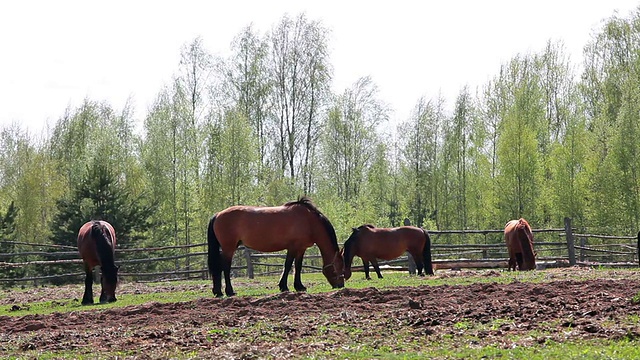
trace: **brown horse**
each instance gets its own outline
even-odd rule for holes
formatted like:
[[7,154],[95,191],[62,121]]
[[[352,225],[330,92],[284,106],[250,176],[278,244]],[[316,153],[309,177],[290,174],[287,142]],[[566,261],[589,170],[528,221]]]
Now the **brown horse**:
[[108,222],[96,220],[85,223],[80,229],[77,240],[78,248],[80,255],[83,260],[84,268],[86,274],[85,281],[85,289],[82,301],[82,305],[93,304],[93,270],[96,266],[100,266],[101,272],[101,288],[100,303],[108,303],[116,301],[115,291],[117,286],[117,279],[118,267],[115,266],[114,257],[116,242],[116,238],[114,228]]
[[520,271],[533,270],[536,268],[536,253],[534,252],[533,245],[534,238],[530,226],[526,220],[522,218],[518,220],[512,220],[507,223],[505,227],[504,234],[505,241],[509,254],[509,271],[516,270],[516,264]]
[[262,252],[271,252],[287,250],[284,268],[279,284],[280,291],[288,291],[287,280],[292,264],[295,259],[295,271],[294,286],[296,291],[306,291],[301,281],[301,273],[303,257],[306,249],[316,244],[320,250],[323,261],[323,274],[334,288],[344,287],[344,262],[340,253],[334,228],[330,222],[315,206],[308,198],[304,197],[296,201],[287,203],[281,206],[271,207],[233,206],[218,213],[211,218],[208,228],[208,263],[213,282],[213,292],[215,296],[222,297],[222,283],[221,274],[224,270],[226,287],[225,292],[227,296],[235,295],[230,279],[230,271],[233,254],[240,242],[249,248]]
[[354,256],[360,256],[363,262],[366,279],[370,280],[369,271],[369,262],[372,263],[378,277],[383,279],[376,259],[391,260],[400,257],[404,252],[408,251],[414,259],[416,263],[418,275],[422,276],[423,266],[427,275],[434,275],[431,258],[431,240],[426,230],[411,226],[405,226],[394,228],[377,228],[371,225],[363,225],[357,228],[353,228],[352,234],[345,243],[342,251],[345,262],[345,279],[349,279],[351,275],[351,266]]

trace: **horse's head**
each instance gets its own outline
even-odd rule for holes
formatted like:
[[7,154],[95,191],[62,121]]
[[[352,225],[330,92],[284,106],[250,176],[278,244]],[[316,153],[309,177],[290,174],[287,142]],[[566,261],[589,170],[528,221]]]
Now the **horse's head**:
[[100,297],[100,303],[109,303],[117,301],[115,293],[118,283],[118,273],[119,267],[115,266],[111,268],[107,267],[102,269],[102,278],[101,282],[102,288],[102,293]]
[[344,261],[342,256],[341,251],[337,251],[331,263],[324,266],[322,271],[324,275],[332,286],[334,288],[343,288],[345,279],[344,270]]
[[349,238],[345,242],[342,250],[342,254],[344,261],[344,277],[346,281],[352,276],[351,267],[352,261],[355,254],[353,247],[357,240],[360,229],[363,227],[361,226],[357,228],[352,228],[352,233]]

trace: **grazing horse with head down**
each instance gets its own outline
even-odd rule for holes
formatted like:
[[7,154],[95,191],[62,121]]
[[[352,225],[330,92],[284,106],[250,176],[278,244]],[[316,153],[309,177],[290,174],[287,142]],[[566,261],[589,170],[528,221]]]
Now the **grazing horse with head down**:
[[86,274],[85,281],[85,289],[82,301],[82,305],[93,304],[93,292],[92,288],[93,280],[93,270],[96,266],[100,266],[101,272],[101,288],[100,303],[108,303],[116,301],[115,291],[117,286],[118,276],[118,268],[115,264],[114,257],[116,242],[115,231],[111,224],[105,221],[96,220],[85,223],[80,229],[77,240],[78,250],[83,260],[84,268]]
[[522,218],[516,220],[512,220],[507,223],[505,227],[504,234],[505,241],[509,254],[509,270],[516,271],[516,266],[521,271],[536,269],[536,253],[534,252],[533,245],[534,238],[530,226],[526,220]]
[[406,252],[410,253],[416,263],[418,275],[422,275],[423,267],[428,275],[434,275],[431,258],[431,240],[426,230],[412,226],[405,226],[394,228],[378,228],[368,224],[353,229],[352,234],[345,243],[342,251],[345,262],[345,279],[349,279],[351,275],[351,266],[354,256],[360,256],[363,262],[366,279],[370,280],[369,271],[369,262],[372,263],[378,277],[383,279],[376,259],[391,260],[396,259]]
[[280,291],[288,291],[287,277],[295,260],[294,286],[297,292],[306,290],[301,281],[301,274],[303,258],[306,249],[316,244],[320,251],[323,262],[323,274],[334,288],[344,287],[344,262],[339,249],[335,231],[331,223],[315,206],[308,198],[304,197],[296,201],[273,207],[233,206],[219,212],[211,218],[208,228],[208,263],[213,282],[213,292],[216,297],[222,297],[222,272],[224,272],[226,286],[225,291],[227,296],[235,295],[230,278],[230,271],[233,254],[240,243],[249,248],[262,252],[271,252],[287,250],[284,268],[279,284]]

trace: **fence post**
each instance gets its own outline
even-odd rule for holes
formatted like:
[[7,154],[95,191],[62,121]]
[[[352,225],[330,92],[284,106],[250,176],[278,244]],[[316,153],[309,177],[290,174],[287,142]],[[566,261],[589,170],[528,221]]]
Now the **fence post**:
[[251,249],[245,246],[244,256],[247,264],[247,275],[249,279],[254,279],[254,273],[252,261],[251,256]]
[[640,232],[639,230],[637,237],[638,242],[637,245],[637,249],[638,255],[639,267],[640,265]]
[[[412,256],[412,255],[407,252],[408,260],[408,271],[410,275],[418,273],[417,272],[417,267],[415,261]],[[404,226],[411,226],[411,222],[408,218],[404,218]]]
[[565,232],[568,250],[569,262],[570,266],[574,266],[576,263],[575,249],[574,242],[573,234],[572,233],[571,218],[565,216],[564,220],[565,228]]
[[586,239],[585,237],[581,237],[580,240],[580,249],[579,258],[581,262],[585,261],[584,254],[585,256],[584,247],[586,247]]

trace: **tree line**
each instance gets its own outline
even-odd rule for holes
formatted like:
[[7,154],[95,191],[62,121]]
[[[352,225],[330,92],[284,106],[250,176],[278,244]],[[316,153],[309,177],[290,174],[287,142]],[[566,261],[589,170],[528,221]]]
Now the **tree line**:
[[[564,217],[572,217],[574,225],[600,233],[635,234],[640,227],[640,13],[637,9],[627,17],[613,16],[591,35],[581,66],[572,63],[561,41],[550,41],[537,53],[517,54],[499,67],[491,80],[475,89],[462,88],[451,108],[442,97],[418,99],[409,117],[390,128],[391,111],[371,77],[362,77],[341,92],[332,92],[333,69],[329,51],[329,31],[321,22],[302,15],[282,17],[264,34],[249,25],[232,40],[230,57],[213,56],[198,37],[183,46],[174,76],[160,90],[145,115],[139,132],[131,103],[115,110],[109,103],[90,99],[62,114],[45,136],[35,136],[18,125],[4,127],[0,133],[0,232],[6,241],[75,245],[75,234],[83,221],[98,217],[114,223],[122,247],[181,245],[204,242],[207,221],[215,212],[235,204],[274,206],[308,195],[331,220],[340,239],[346,239],[352,227],[368,222],[382,227],[401,226],[405,218],[428,229],[501,229],[509,219],[524,217],[535,227],[562,227]],[[18,251],[16,243],[0,243],[0,252]]]

